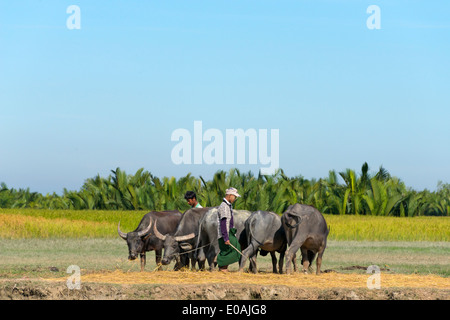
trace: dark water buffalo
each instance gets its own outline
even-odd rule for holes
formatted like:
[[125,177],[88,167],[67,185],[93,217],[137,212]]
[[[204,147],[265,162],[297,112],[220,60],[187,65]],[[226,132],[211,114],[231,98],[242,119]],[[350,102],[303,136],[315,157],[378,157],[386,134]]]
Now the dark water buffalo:
[[[185,251],[189,251],[195,248],[199,231],[199,221],[210,208],[193,208],[188,210],[184,213],[175,230],[173,234],[164,233],[162,229],[162,224],[159,220],[155,223],[153,228],[155,236],[164,242],[164,256],[161,262],[165,265],[169,264],[175,257],[179,263],[180,254],[181,254]],[[189,259],[186,265],[189,266],[189,260],[191,261],[191,268],[195,267],[196,258],[193,251],[188,254]],[[203,268],[203,265],[198,267]]]
[[[200,222],[199,233],[200,235],[196,247],[200,248],[197,253],[197,258],[200,264],[204,267],[206,259],[208,261],[209,269],[211,272],[216,265],[216,257],[219,252],[218,235],[218,207],[213,207],[203,217]],[[251,211],[233,209],[234,223],[234,227],[237,229],[236,236],[241,246],[242,251],[247,245],[247,239],[245,229],[245,222],[251,214]]]
[[[281,222],[281,218],[276,213],[267,211],[257,211],[252,213],[245,223],[245,227],[248,245],[246,249],[241,253],[250,260],[250,269],[253,273],[257,273],[256,259],[259,247],[261,250],[261,254],[266,255],[268,251],[271,255],[273,268],[273,273],[278,273],[277,268],[277,259],[274,252],[280,252],[279,263],[279,273],[282,273],[284,257],[287,246],[287,242],[285,232]],[[241,259],[239,271],[242,271],[245,265],[247,259]]]
[[300,249],[302,254],[302,259],[303,271],[306,272],[318,253],[316,274],[320,274],[320,270],[323,254],[326,247],[328,233],[330,233],[323,215],[317,209],[312,206],[297,203],[288,207],[288,208],[283,214],[281,219],[286,235],[287,240],[289,247],[286,254],[286,273],[291,273],[291,261],[295,253]]
[[161,261],[163,245],[163,241],[157,238],[151,231],[154,221],[158,220],[161,226],[161,232],[168,233],[173,233],[175,230],[182,216],[181,212],[176,210],[172,211],[161,211],[163,212],[156,211],[150,212],[144,215],[136,229],[132,232],[125,233],[120,230],[120,221],[118,225],[118,232],[120,237],[127,241],[129,252],[128,260],[135,260],[140,253],[141,271],[143,271],[146,263],[146,252],[154,250],[156,258],[156,264],[159,264]]

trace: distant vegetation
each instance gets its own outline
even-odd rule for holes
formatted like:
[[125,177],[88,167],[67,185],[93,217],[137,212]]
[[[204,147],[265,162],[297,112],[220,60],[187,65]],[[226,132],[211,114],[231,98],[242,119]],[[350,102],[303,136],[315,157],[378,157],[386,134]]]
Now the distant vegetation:
[[308,180],[301,176],[287,177],[281,169],[272,176],[255,175],[251,172],[243,173],[237,169],[216,172],[211,180],[206,180],[202,177],[197,178],[189,174],[178,179],[165,177],[159,178],[140,168],[133,176],[118,168],[107,177],[97,177],[87,179],[79,191],[71,191],[64,189],[63,195],[53,194],[44,195],[25,189],[9,189],[5,183],[0,184],[0,208],[17,208],[92,210],[168,210],[177,209],[182,211],[189,208],[184,198],[184,194],[188,189],[197,192],[198,199],[203,206],[215,206],[219,205],[226,189],[230,186],[237,188],[242,196],[234,205],[235,209],[258,210],[269,210],[278,213],[283,213],[290,204],[301,203],[313,205],[324,213],[341,215],[395,216],[402,217],[425,216],[449,216],[450,208],[450,184],[439,182],[437,189],[434,193],[427,190],[417,191],[407,186],[399,179],[391,175],[382,167],[374,174],[370,174],[368,164],[364,163],[359,173],[349,169],[342,172],[330,171],[328,177]]

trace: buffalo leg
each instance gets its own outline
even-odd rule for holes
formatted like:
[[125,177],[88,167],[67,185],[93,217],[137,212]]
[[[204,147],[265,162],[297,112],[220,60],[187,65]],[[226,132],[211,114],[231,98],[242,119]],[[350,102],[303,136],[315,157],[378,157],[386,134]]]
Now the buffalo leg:
[[279,261],[278,260],[279,268],[279,274],[282,274],[283,273],[283,269],[284,259],[285,251],[281,251],[283,252],[280,252]]
[[294,254],[292,258],[292,260],[294,268],[294,272],[297,272],[298,270],[297,262],[296,258],[296,254]]
[[139,271],[143,272],[146,264],[146,253],[144,252],[145,253],[141,253],[140,256],[140,260],[141,270]]
[[206,262],[206,256],[205,249],[203,248],[199,248],[201,249],[198,249],[197,259],[199,267],[199,270],[203,271],[205,270]]
[[312,273],[312,268],[313,262],[315,258],[316,254],[316,252],[308,250],[308,254],[309,268]]
[[194,271],[195,267],[195,263],[196,263],[194,258],[192,254],[193,253],[189,253],[187,254],[188,258],[188,262],[187,269],[193,271]]
[[[279,264],[279,274],[283,274],[283,269],[284,259],[287,247],[287,245],[285,242],[280,248],[278,252],[280,253],[278,264]],[[294,254],[294,258],[295,260],[295,256]],[[294,267],[296,267],[295,265],[294,263]]]
[[296,241],[295,243],[293,242],[291,246],[288,249],[286,255],[286,273],[289,274],[292,272],[292,268],[291,265],[293,258],[298,250],[299,250],[303,242],[300,243]]
[[[195,271],[196,269],[196,267],[197,261],[198,263],[197,256],[193,253],[192,252],[188,254],[189,257],[191,261],[191,271]],[[199,266],[200,268],[200,263]]]
[[205,261],[207,260],[202,260],[200,261],[199,259],[198,264],[198,266],[199,270],[204,271],[205,269]]
[[173,269],[174,271],[178,271],[179,270],[181,265],[181,261],[179,257],[179,256],[175,258],[175,264]]
[[252,273],[256,274],[258,270],[257,267],[257,257],[259,250],[256,250],[255,254],[250,258],[250,262],[251,266],[250,270]]
[[308,251],[307,249],[301,248],[302,259],[302,263],[303,267],[302,272],[307,273],[310,265],[310,263]]
[[278,273],[277,268],[277,259],[275,255],[275,251],[270,251],[271,259],[272,259],[273,273]]
[[323,251],[319,253],[317,258],[316,265],[316,274],[319,275],[320,273],[321,264],[322,260]]
[[186,254],[185,254],[178,255],[178,257],[179,262],[178,265],[178,270],[181,270],[183,268],[189,268],[189,259]]
[[245,266],[247,259],[249,259],[250,266],[249,267],[251,270],[252,268],[252,259],[255,254],[255,250],[257,253],[258,247],[255,243],[252,242],[242,253],[242,258],[240,261],[240,262],[239,272],[242,272]]
[[322,261],[322,257],[325,249],[325,247],[322,247],[318,253],[316,264],[317,265],[316,270],[316,274],[318,275],[320,274],[320,270]]
[[[293,238],[291,242],[289,242],[289,238],[287,242],[291,244],[290,245],[287,251],[286,258],[286,273],[289,274],[292,272],[291,263],[296,254],[296,253],[302,246],[306,240],[308,236],[301,236],[301,235]],[[295,261],[294,264],[295,266]]]
[[155,261],[158,269],[156,270],[160,270],[161,261],[162,259],[162,249],[156,249],[155,252]]
[[186,266],[189,262],[187,260],[185,255],[177,255],[175,259],[176,261],[175,265],[174,266],[174,271],[178,271],[186,267]]
[[218,252],[214,257],[213,263],[213,267],[214,269],[217,265],[217,260]]
[[216,250],[214,246],[212,244],[207,251],[206,256],[206,258],[208,262],[209,267],[209,271],[213,271],[216,265]]

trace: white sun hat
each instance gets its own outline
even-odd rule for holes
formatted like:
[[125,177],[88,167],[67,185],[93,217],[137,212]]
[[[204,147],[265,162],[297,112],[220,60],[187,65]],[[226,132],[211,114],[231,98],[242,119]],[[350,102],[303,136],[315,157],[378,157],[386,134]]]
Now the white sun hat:
[[235,196],[237,197],[241,197],[238,193],[236,188],[230,187],[232,188],[228,188],[226,191],[226,195],[230,194]]

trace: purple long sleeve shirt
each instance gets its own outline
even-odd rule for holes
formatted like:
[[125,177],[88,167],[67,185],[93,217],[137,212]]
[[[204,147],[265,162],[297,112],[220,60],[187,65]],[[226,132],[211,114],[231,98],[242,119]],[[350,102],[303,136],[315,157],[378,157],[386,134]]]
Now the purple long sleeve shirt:
[[218,215],[219,219],[218,228],[218,236],[219,238],[223,238],[224,243],[225,242],[229,240],[229,235],[228,233],[230,229],[234,227],[234,220],[233,215],[232,204],[229,202],[224,198],[222,203],[221,204],[218,208]]
[[[221,232],[224,242],[228,241],[229,239],[229,238],[226,225],[227,224],[227,220],[228,219],[224,218],[220,220],[220,228]],[[230,221],[230,229],[234,227],[234,218],[232,214]]]

